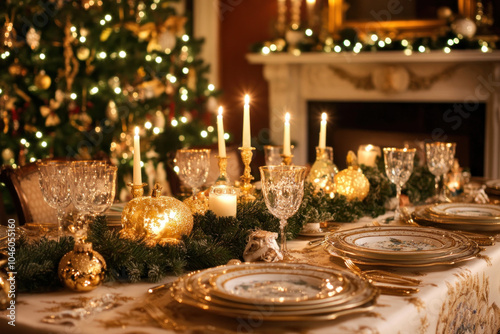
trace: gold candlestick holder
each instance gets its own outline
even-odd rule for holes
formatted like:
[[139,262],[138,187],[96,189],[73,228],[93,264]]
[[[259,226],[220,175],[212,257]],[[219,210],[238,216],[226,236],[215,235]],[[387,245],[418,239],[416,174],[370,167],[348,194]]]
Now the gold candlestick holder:
[[250,182],[254,179],[251,173],[251,169],[250,164],[252,160],[254,147],[240,147],[241,154],[242,160],[244,164],[244,173],[240,178],[242,182],[240,186],[241,193],[239,200],[243,202],[248,202],[253,201],[257,198],[253,195],[254,190],[254,186]]
[[288,166],[292,164],[293,155],[292,154],[288,155],[281,154],[282,160],[282,164]]
[[227,162],[228,158],[226,157],[217,156],[218,159],[219,175],[215,183],[217,185],[229,185],[230,181],[227,175]]
[[132,183],[128,183],[127,186],[131,187],[131,191],[133,198],[142,197],[144,194],[144,189],[147,185],[147,183],[143,183],[138,185],[136,185]]

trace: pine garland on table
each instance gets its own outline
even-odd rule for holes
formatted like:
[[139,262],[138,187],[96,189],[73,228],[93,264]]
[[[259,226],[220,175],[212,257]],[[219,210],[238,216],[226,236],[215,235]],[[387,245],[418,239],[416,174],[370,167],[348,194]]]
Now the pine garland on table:
[[[238,204],[238,214],[236,218],[231,217],[219,218],[210,211],[203,215],[195,214],[193,232],[188,236],[184,236],[181,244],[150,247],[142,240],[120,239],[118,231],[109,228],[104,217],[99,217],[90,227],[88,241],[93,242],[93,248],[103,256],[107,264],[107,281],[117,280],[135,282],[146,280],[155,282],[170,274],[179,275],[186,271],[202,269],[227,263],[230,259],[241,258],[246,245],[249,234],[256,229],[279,232],[279,220],[269,213],[261,194],[257,194],[255,202]],[[288,220],[287,237],[292,238],[296,237],[305,223],[322,221],[350,222],[365,215],[376,216],[385,213],[384,203],[395,194],[388,179],[376,168],[363,166],[363,170],[370,183],[371,189],[369,195],[362,201],[348,201],[343,195],[332,198],[326,193],[315,193],[313,185],[306,183],[303,201],[297,213]],[[16,262],[18,270],[18,291],[36,291],[49,290],[62,287],[57,276],[58,264],[63,255],[73,249],[74,243],[73,238],[62,238],[59,242],[44,238],[30,241],[25,237],[21,237],[16,246]],[[432,194],[434,177],[423,167],[417,167],[418,181],[410,179],[408,183],[409,195],[422,200]]]

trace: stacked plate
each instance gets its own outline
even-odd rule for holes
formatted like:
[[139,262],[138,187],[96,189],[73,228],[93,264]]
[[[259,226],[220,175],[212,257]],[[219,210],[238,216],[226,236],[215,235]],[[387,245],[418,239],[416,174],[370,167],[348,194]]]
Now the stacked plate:
[[489,195],[496,196],[500,196],[500,179],[496,179],[498,180],[491,180],[487,182],[486,183],[486,187],[485,192]]
[[422,228],[410,226],[382,226],[374,227],[359,228],[333,233],[327,237],[326,249],[334,256],[349,257],[353,262],[363,265],[376,265],[396,267],[428,267],[440,265],[451,265],[474,258],[481,250],[477,244],[463,235],[454,232],[432,228]]
[[264,263],[246,263],[239,265],[229,265],[211,268],[191,273],[177,280],[172,287],[172,295],[178,302],[212,312],[219,315],[237,318],[241,317],[271,321],[307,321],[332,320],[344,315],[364,312],[372,308],[378,295],[378,290],[366,280],[350,272],[302,264],[278,263],[274,264]]
[[416,209],[413,214],[413,219],[418,223],[422,225],[429,225],[441,228],[456,230],[462,230],[472,232],[487,232],[500,231],[500,206],[489,204],[461,203],[447,203],[428,207],[424,207]]

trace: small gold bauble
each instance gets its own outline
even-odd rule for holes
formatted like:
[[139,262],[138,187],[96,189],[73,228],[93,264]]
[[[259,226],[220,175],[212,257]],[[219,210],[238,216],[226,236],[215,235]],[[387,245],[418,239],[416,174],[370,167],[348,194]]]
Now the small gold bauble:
[[8,280],[7,281],[7,276],[0,272],[0,310],[5,310],[9,307],[11,299],[9,296],[10,292],[10,284]]
[[17,76],[22,74],[22,66],[20,64],[16,63],[15,63],[10,66],[9,65],[8,71],[11,76]]
[[161,189],[156,185],[152,197],[137,197],[132,199],[124,208],[121,219],[123,228],[120,233],[121,237],[126,238],[147,238],[147,245],[170,243],[174,243],[181,239],[183,235],[188,235],[191,231],[193,227],[193,217],[190,209],[182,202],[172,197],[160,196]]
[[348,151],[347,162],[348,167],[335,175],[334,182],[335,192],[346,197],[348,201],[352,201],[356,199],[362,201],[369,194],[370,184],[366,177],[358,167],[356,155],[352,151]]
[[38,89],[45,90],[49,88],[51,84],[51,78],[44,72],[46,71],[41,71],[40,73],[35,76],[34,81],[35,85]]
[[92,249],[92,243],[76,243],[74,250],[64,255],[59,264],[58,271],[58,276],[65,286],[77,292],[84,292],[93,290],[101,284],[105,278],[106,264],[104,258],[97,252]]
[[90,50],[86,47],[82,46],[77,49],[77,57],[80,61],[84,61],[88,59],[90,55]]
[[204,191],[197,194],[187,198],[182,202],[186,205],[187,205],[193,214],[197,214],[204,215],[209,209],[209,203],[207,194]]

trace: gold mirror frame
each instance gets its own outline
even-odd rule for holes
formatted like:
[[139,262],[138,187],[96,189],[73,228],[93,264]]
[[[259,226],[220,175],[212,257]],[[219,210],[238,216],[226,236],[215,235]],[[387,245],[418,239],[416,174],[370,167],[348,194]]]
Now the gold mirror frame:
[[[371,32],[375,32],[382,36],[388,36],[392,38],[407,38],[429,36],[436,34],[446,26],[446,20],[438,19],[412,20],[376,21],[346,21],[344,14],[344,0],[328,0],[329,8],[329,16],[328,29],[330,33],[334,35],[344,28],[353,28],[357,30],[361,36]],[[473,18],[475,7],[475,0],[457,0],[458,4],[459,15],[464,17]]]

